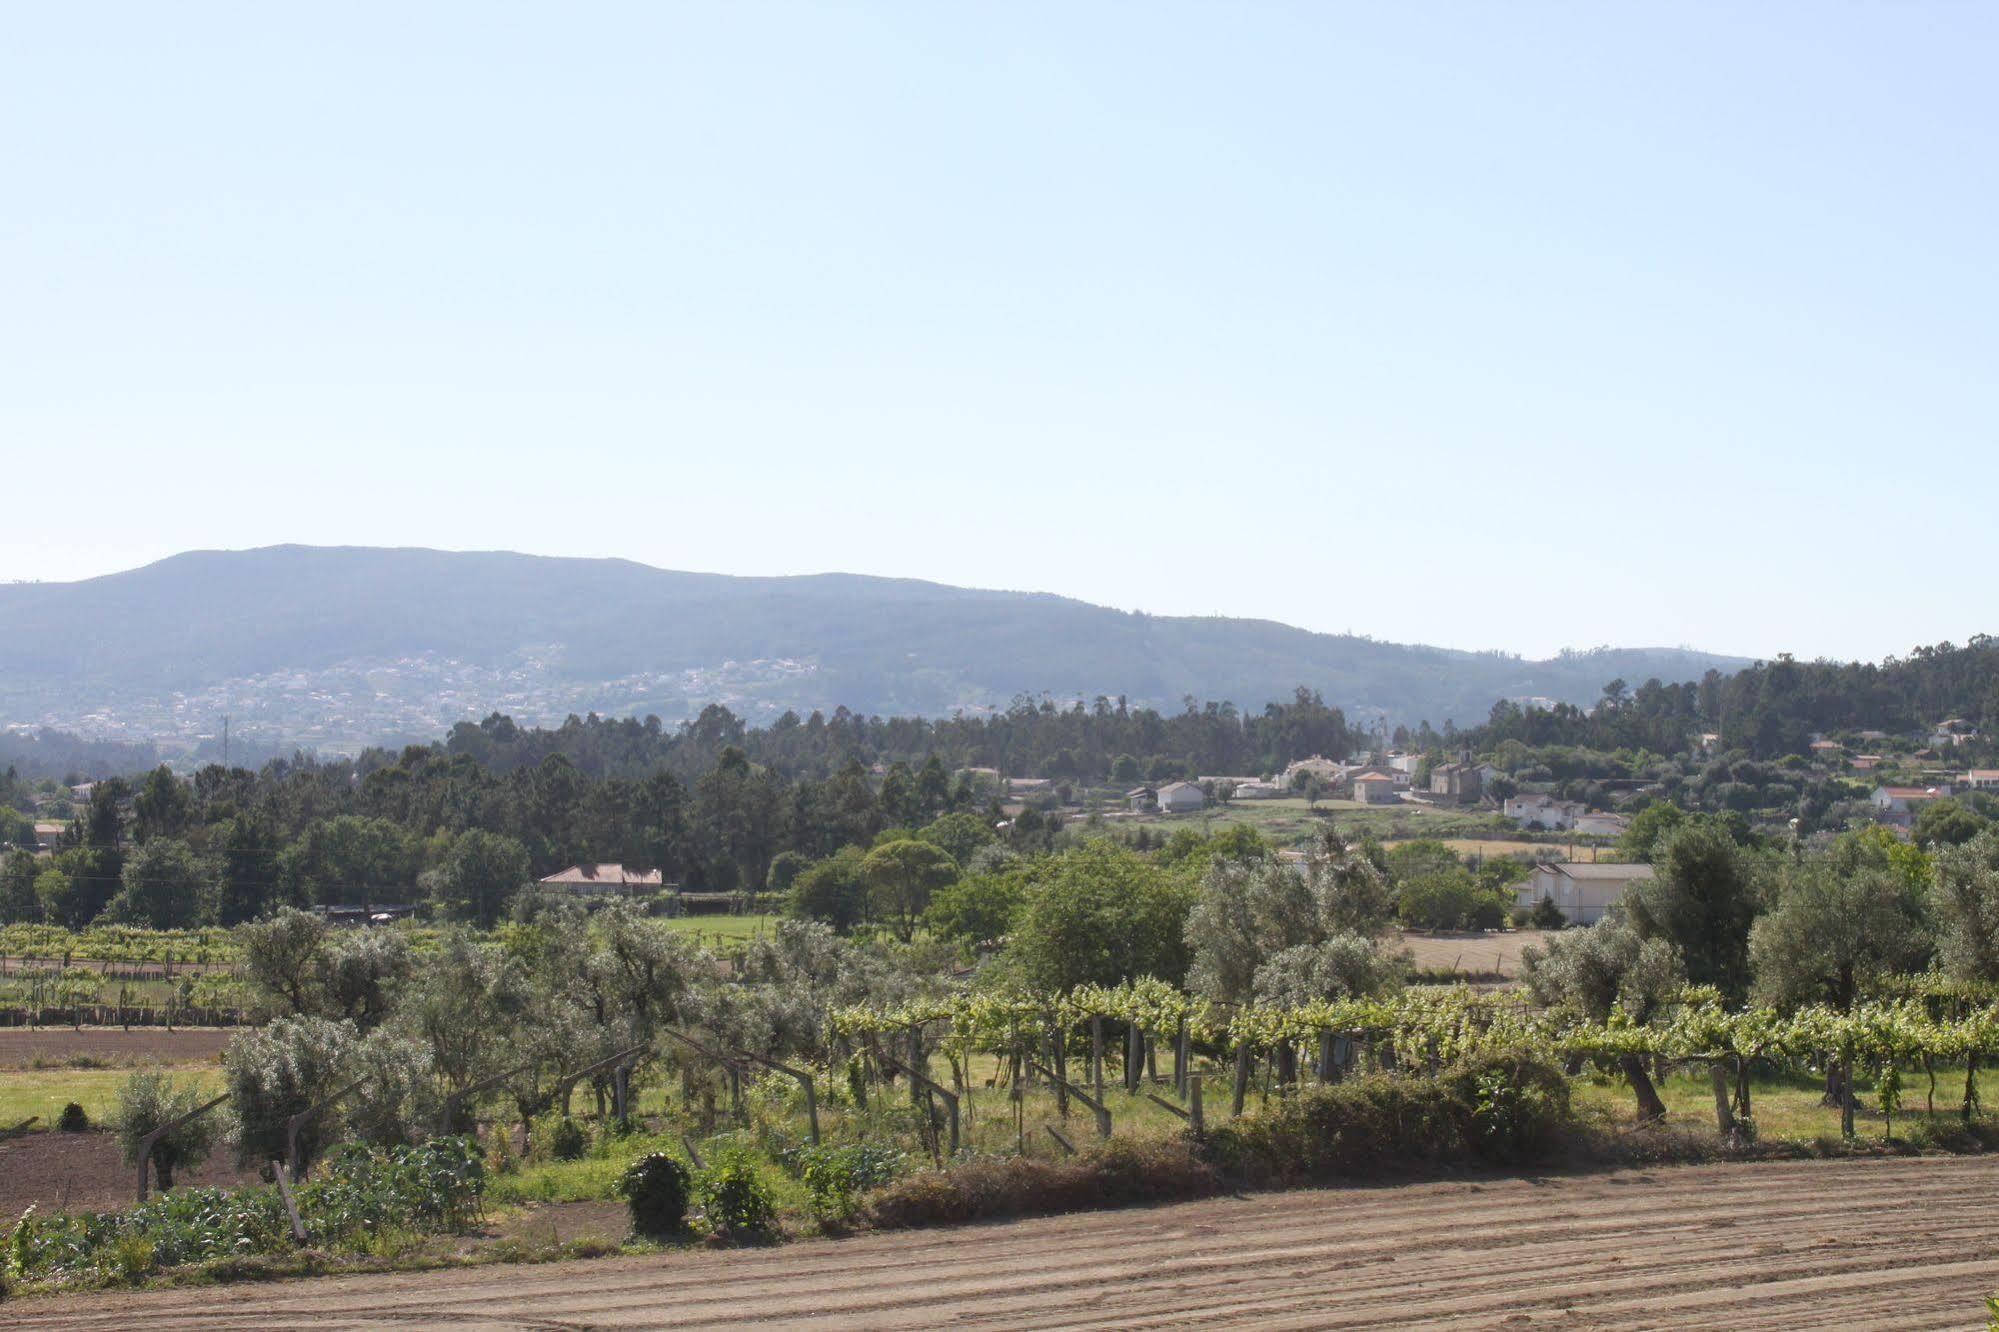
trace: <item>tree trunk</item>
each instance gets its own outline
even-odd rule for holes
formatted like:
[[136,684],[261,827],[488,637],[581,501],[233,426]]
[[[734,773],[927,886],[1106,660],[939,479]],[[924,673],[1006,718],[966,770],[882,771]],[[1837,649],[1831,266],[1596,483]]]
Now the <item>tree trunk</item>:
[[1619,1063],[1636,1097],[1640,1120],[1649,1121],[1663,1119],[1666,1114],[1666,1108],[1659,1096],[1645,1067],[1643,1058],[1635,1053],[1620,1056]]
[[1964,1124],[1969,1125],[1978,1111],[1978,1098],[1976,1076],[1978,1063],[1976,1051],[1967,1056],[1967,1060],[1961,1116]]
[[1840,1103],[1842,1138],[1849,1140],[1855,1138],[1855,1099],[1853,1093],[1850,1060],[1839,1065],[1841,1087],[1843,1092]]

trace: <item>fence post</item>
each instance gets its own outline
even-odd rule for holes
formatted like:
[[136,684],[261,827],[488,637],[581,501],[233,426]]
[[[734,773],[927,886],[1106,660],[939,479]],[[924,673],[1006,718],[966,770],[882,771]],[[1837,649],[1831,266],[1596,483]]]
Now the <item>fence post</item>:
[[1245,1039],[1239,1042],[1235,1063],[1231,1114],[1239,1117],[1243,1111],[1251,1070],[1251,1055],[1249,1043]]
[[1175,1045],[1174,1078],[1177,1095],[1186,1096],[1187,1081],[1190,1071],[1190,1039],[1185,1018],[1181,1017]]
[[1069,1093],[1092,1110],[1096,1120],[1099,1136],[1105,1138],[1111,1137],[1112,1119],[1111,1113],[1103,1103],[1094,1099],[1055,1075],[1052,1071],[1029,1060],[1028,1067],[1032,1070],[1036,1070],[1061,1085],[1066,1086]]
[[1145,1038],[1138,1024],[1134,1019],[1128,1028],[1125,1080],[1125,1090],[1135,1092],[1142,1081]]
[[1189,1109],[1189,1120],[1192,1130],[1197,1137],[1205,1133],[1202,1092],[1202,1077],[1197,1074],[1190,1074],[1188,1081]]

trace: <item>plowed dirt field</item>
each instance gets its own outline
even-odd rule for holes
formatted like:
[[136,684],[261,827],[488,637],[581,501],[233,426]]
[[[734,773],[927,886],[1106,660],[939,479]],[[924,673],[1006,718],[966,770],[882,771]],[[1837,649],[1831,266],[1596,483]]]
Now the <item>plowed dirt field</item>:
[[117,1329],[410,1326],[538,1328],[783,1326],[869,1329],[996,1325],[1014,1328],[1096,1327],[1420,1328],[1926,1329],[1983,1327],[1983,1295],[1999,1287],[1999,1159],[1889,1159],[1662,1168],[1599,1174],[1320,1190],[745,1250],[30,1301],[6,1305],[0,1321],[26,1328]]

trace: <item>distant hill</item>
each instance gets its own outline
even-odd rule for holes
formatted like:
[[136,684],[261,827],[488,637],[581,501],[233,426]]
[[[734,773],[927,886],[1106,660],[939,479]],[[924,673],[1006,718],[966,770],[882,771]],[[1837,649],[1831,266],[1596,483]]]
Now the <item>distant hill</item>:
[[[664,697],[698,709],[704,690],[750,699],[753,711],[845,705],[859,712],[926,714],[1004,703],[1015,694],[1114,695],[1170,707],[1187,695],[1258,708],[1305,685],[1352,714],[1466,723],[1483,718],[1496,698],[1536,696],[1587,704],[1609,679],[1683,681],[1745,661],[1676,649],[1610,649],[1540,661],[1318,634],[1268,621],[1135,615],[1048,594],[971,590],[917,581],[836,574],[759,578],[666,571],[627,561],[400,549],[279,547],[236,552],[190,551],[135,570],[74,583],[0,585],[0,720],[27,720],[99,707],[128,708],[272,673],[304,674],[284,688],[307,713],[316,672],[428,655],[552,688],[564,699],[588,698],[601,681],[604,710]],[[486,708],[477,684],[453,687],[448,703],[463,714]]]

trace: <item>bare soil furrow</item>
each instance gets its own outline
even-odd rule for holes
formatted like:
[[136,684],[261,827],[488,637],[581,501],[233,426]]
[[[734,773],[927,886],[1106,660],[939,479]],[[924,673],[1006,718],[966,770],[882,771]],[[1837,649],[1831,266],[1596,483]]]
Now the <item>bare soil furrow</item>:
[[1132,1328],[1192,1326],[1480,1328],[1542,1325],[1585,1328],[1979,1327],[1984,1293],[1998,1285],[1999,1159],[1897,1159],[1718,1166],[1318,1190],[721,1253],[690,1252],[543,1266],[501,1267],[31,1301],[7,1305],[7,1320],[22,1327],[70,1329],[433,1326],[554,1329],[665,1326]]

